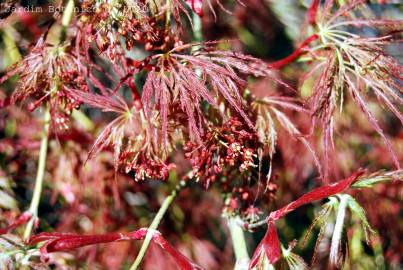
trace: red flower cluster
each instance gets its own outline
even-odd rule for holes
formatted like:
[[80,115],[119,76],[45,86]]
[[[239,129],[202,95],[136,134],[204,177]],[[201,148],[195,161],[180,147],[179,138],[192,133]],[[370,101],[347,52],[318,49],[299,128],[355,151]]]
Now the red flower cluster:
[[225,122],[222,127],[211,127],[202,138],[202,143],[187,142],[184,147],[185,153],[185,157],[191,161],[194,173],[197,178],[201,178],[207,187],[212,183],[216,181],[220,174],[225,174],[227,169],[238,165],[241,173],[255,166],[254,157],[256,157],[257,135],[236,118],[232,118]]

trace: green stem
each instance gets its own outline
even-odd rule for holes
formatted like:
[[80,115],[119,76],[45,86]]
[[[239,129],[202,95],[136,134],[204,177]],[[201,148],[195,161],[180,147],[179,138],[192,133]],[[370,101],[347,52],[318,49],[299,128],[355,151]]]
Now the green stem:
[[72,19],[74,13],[75,5],[74,0],[69,0],[65,7],[62,18],[62,23],[61,21],[62,27],[61,34],[59,42],[60,43],[64,42],[66,38],[67,34],[67,29]]
[[248,268],[249,262],[250,260],[246,244],[244,232],[242,228],[239,224],[240,222],[236,219],[238,218],[229,218],[228,221],[228,226],[230,230],[231,237],[236,260],[236,264],[235,265],[234,270],[247,270]]
[[171,0],[167,0],[166,2],[167,10],[166,14],[165,29],[168,30],[169,30],[170,25],[171,9]]
[[44,127],[43,127],[39,158],[35,183],[35,186],[30,206],[28,211],[32,214],[32,218],[30,220],[27,224],[24,234],[24,239],[28,239],[31,234],[35,220],[38,214],[38,209],[41,195],[43,184],[45,170],[48,144],[48,136],[50,117],[50,112],[47,108],[44,117]]
[[[48,147],[48,136],[50,121],[50,112],[49,108],[46,108],[44,119],[44,125],[42,135],[39,158],[34,190],[33,195],[30,206],[28,211],[32,214],[32,217],[29,222],[28,222],[24,232],[24,239],[27,240],[31,235],[33,229],[34,223],[38,215],[38,209],[40,201],[42,191],[43,187],[44,176],[46,164],[46,160]],[[65,40],[68,26],[72,19],[74,12],[74,6],[75,8],[74,0],[69,0],[65,8],[62,18],[62,32],[60,37],[59,44]],[[53,86],[51,91],[57,92],[57,80],[55,80],[55,85]]]
[[67,28],[70,23],[74,12],[75,3],[74,5],[74,0],[69,0],[69,1],[66,6],[63,14],[62,21],[62,26]]
[[143,259],[151,241],[154,232],[158,227],[164,215],[167,211],[168,208],[173,201],[179,191],[178,187],[177,189],[173,190],[169,196],[165,198],[165,199],[155,217],[152,222],[147,231],[147,233],[139,252],[134,262],[130,268],[130,270],[137,270],[140,265]]

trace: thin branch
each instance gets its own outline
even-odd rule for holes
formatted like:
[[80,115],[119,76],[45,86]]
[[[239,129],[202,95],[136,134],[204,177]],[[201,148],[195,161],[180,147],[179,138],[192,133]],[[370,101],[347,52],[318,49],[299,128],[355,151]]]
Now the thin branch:
[[59,44],[60,44],[66,40],[68,27],[71,21],[74,14],[74,10],[75,6],[74,0],[69,0],[65,7],[62,18],[62,28],[60,36]]
[[34,191],[30,206],[28,212],[32,214],[32,216],[30,220],[27,224],[24,234],[24,239],[28,239],[31,235],[35,220],[37,219],[38,211],[39,204],[43,185],[45,168],[46,166],[46,161],[48,146],[48,135],[50,120],[50,113],[49,108],[46,108],[44,119],[44,124],[42,134],[38,165]]
[[143,259],[151,241],[155,230],[157,230],[158,227],[161,221],[168,209],[171,204],[181,189],[185,186],[185,182],[183,180],[171,193],[168,197],[166,197],[155,217],[150,225],[147,230],[147,233],[144,240],[139,252],[134,262],[130,268],[130,270],[137,270],[139,267]]
[[251,223],[251,224],[243,222],[243,227],[248,230],[253,230],[257,228],[262,226],[267,225],[267,218],[264,219],[255,223]]

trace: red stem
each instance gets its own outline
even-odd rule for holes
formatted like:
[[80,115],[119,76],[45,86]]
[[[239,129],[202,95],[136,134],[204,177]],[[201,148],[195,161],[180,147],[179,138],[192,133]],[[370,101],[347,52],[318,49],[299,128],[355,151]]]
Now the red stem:
[[314,34],[309,37],[290,55],[285,58],[282,59],[274,62],[267,65],[269,69],[270,68],[279,69],[289,64],[294,61],[301,55],[305,53],[306,51],[304,50],[307,45],[315,40],[316,40],[320,37],[316,34]]
[[307,12],[307,19],[309,24],[315,24],[316,22],[316,17],[318,9],[320,2],[320,0],[313,0],[312,3]]
[[135,84],[134,79],[132,76],[128,81],[128,85],[132,92],[133,96],[133,104],[138,110],[142,109],[143,105],[141,99],[141,95],[140,97],[139,91]]

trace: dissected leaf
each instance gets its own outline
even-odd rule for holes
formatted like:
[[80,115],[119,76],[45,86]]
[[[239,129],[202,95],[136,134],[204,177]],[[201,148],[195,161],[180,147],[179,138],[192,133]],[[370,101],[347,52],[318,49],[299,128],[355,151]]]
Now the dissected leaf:
[[250,264],[249,269],[251,269],[257,265],[263,254],[268,260],[271,265],[281,258],[280,244],[275,226],[275,221],[283,217],[303,205],[315,201],[340,193],[344,191],[351,186],[364,171],[358,171],[349,177],[336,183],[317,188],[312,191],[305,194],[298,199],[290,203],[281,209],[271,212],[267,220],[268,224],[268,228],[266,234],[255,251]]
[[328,221],[333,209],[337,207],[338,201],[335,197],[329,197],[329,202],[326,203],[322,205],[322,208],[317,215],[313,221],[308,229],[303,241],[302,245],[305,246],[307,239],[308,241],[308,237],[312,231],[312,230],[317,224],[320,228],[324,227],[327,222]]
[[370,188],[379,183],[381,183],[393,181],[403,181],[403,170],[398,170],[394,171],[381,171],[373,173],[369,175],[364,175],[358,178],[358,179],[352,186],[352,187],[357,188]]
[[280,241],[279,241],[274,221],[268,223],[268,228],[264,237],[256,249],[252,258],[249,265],[249,269],[253,269],[259,262],[263,258],[267,258],[269,263],[272,264],[279,260],[281,256],[281,252]]
[[217,97],[222,97],[236,113],[240,115],[248,126],[253,129],[254,125],[244,109],[241,91],[246,87],[246,82],[241,75],[268,76],[268,70],[264,62],[256,58],[239,53],[215,50],[206,42],[201,50],[196,51],[189,55],[181,52],[185,50],[192,48],[201,44],[188,44],[176,48],[167,56],[156,55],[153,59],[159,71],[149,71],[142,93],[142,100],[146,117],[150,118],[152,110],[159,111],[160,115],[159,121],[162,132],[162,140],[166,143],[170,109],[174,105],[179,105],[180,109],[187,115],[189,132],[192,139],[200,141],[205,123],[205,117],[200,107],[203,101],[218,109]]
[[288,265],[288,269],[291,270],[304,270],[308,269],[308,265],[305,262],[303,258],[296,254],[292,252],[292,246],[290,246],[286,249],[282,247],[282,254],[284,258]]
[[368,234],[374,234],[375,232],[371,227],[366,217],[365,211],[354,198],[348,195],[344,195],[347,196],[348,196],[348,207],[352,212],[353,214],[357,216],[362,223],[363,228],[365,233],[365,237],[368,244],[370,240],[370,235]]
[[[86,246],[118,241],[139,240],[144,239],[147,233],[148,228],[143,228],[136,231],[128,233],[117,233],[119,232],[105,234],[91,235],[84,235],[68,233],[41,233],[33,236],[29,239],[28,244],[33,245],[43,242],[45,243],[40,248],[42,260],[47,260],[49,253],[72,250]],[[183,270],[201,270],[202,268],[194,264],[187,258],[171,246],[161,235],[158,231],[154,231],[152,238],[153,241],[172,256],[178,265]]]
[[292,202],[280,209],[270,213],[269,220],[277,221],[277,220],[305,204],[311,203],[311,202],[323,199],[336,194],[344,192],[348,188],[356,181],[358,177],[364,173],[364,171],[358,171],[347,178],[336,183],[317,188],[305,194],[298,199]]

